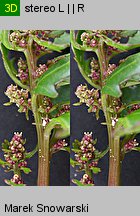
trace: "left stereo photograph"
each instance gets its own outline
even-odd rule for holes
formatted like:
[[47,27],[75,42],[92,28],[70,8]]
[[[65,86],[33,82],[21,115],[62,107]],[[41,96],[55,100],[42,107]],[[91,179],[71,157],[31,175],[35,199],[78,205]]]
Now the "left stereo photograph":
[[0,83],[0,155],[0,185],[3,186],[9,185],[14,186],[69,186],[70,182],[70,167],[69,163],[70,155],[69,141],[70,131],[70,40],[69,31],[61,30],[0,30],[0,76],[1,74]]

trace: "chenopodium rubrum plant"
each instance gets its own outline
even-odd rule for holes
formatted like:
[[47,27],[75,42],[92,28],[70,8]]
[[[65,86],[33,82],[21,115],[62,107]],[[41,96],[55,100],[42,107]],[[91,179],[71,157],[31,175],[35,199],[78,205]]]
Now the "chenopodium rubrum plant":
[[97,139],[93,139],[92,135],[92,131],[91,133],[87,132],[87,133],[85,132],[83,137],[81,141],[76,140],[73,142],[73,146],[72,150],[75,154],[74,155],[75,159],[74,161],[71,157],[70,162],[72,167],[78,167],[78,172],[84,172],[83,176],[80,181],[76,179],[73,179],[72,182],[77,185],[80,186],[93,186],[94,184],[94,174],[97,174],[102,171],[101,170],[99,166],[98,168],[98,163],[101,158],[108,152],[108,149],[102,152],[98,151],[96,148]]
[[[69,53],[64,55],[61,54],[57,57],[47,61],[47,56],[54,52],[60,52],[70,46],[70,36],[66,31],[60,30],[10,30],[12,31],[2,30],[0,35],[1,45],[1,51],[5,68],[8,74],[15,83],[7,87],[6,94],[10,101],[5,104],[7,106],[15,103],[20,113],[25,113],[27,119],[28,121],[28,112],[31,110],[34,116],[34,123],[36,127],[38,142],[33,151],[31,152],[26,152],[24,145],[25,141],[22,137],[22,133],[15,133],[14,136],[10,142],[6,140],[4,142],[2,148],[4,152],[4,156],[6,161],[0,160],[0,164],[9,171],[13,171],[15,176],[10,180],[6,180],[6,183],[13,185],[24,185],[21,175],[22,171],[28,174],[31,170],[27,167],[27,162],[26,160],[33,156],[38,151],[38,175],[37,186],[44,186],[49,185],[50,166],[50,162],[52,155],[60,150],[70,151],[65,140],[70,134],[70,79],[69,81],[70,73],[70,58]],[[13,59],[9,59],[9,53],[11,50],[23,52],[24,58],[19,58],[17,62]],[[38,62],[42,56],[46,56],[46,62],[43,64],[39,64]]]
[[[93,112],[96,114],[96,118],[98,121],[100,110],[103,111],[106,121],[106,122],[101,124],[106,125],[108,130],[109,163],[108,184],[110,186],[116,186],[120,185],[121,164],[125,157],[125,154],[133,150],[139,152],[140,148],[135,137],[140,131],[140,54],[138,49],[131,53],[127,51],[140,47],[140,31],[134,30],[125,31],[117,30],[81,30],[75,32],[71,30],[71,40],[76,62],[82,75],[92,88],[90,90],[85,84],[77,87],[76,92],[79,101],[76,105],[86,104],[88,108],[88,112]],[[116,64],[113,63],[113,58],[119,55],[120,53],[124,53],[127,57],[122,59]],[[93,53],[93,58],[89,58],[85,59],[85,54],[89,51]]]

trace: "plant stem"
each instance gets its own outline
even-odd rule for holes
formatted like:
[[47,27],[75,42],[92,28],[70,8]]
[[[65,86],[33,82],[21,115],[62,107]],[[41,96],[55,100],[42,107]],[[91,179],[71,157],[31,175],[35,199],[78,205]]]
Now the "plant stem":
[[47,186],[49,185],[49,181],[50,163],[50,157],[49,136],[47,136],[47,133],[44,133],[44,129],[42,123],[42,119],[40,114],[38,111],[38,109],[42,102],[42,100],[41,96],[33,94],[33,90],[35,86],[35,82],[33,78],[33,74],[35,73],[36,67],[36,60],[33,55],[32,48],[32,41],[29,41],[29,45],[25,53],[27,61],[29,71],[30,85],[30,92],[31,96],[32,108],[33,113],[36,127],[38,140],[38,152],[39,150],[38,157],[38,176],[37,185],[40,186]]
[[[120,183],[120,173],[121,161],[120,154],[121,156],[120,147],[120,142],[119,138],[114,136],[114,128],[112,124],[112,122],[113,114],[109,111],[108,107],[112,106],[112,97],[108,95],[101,95],[102,106],[103,110],[106,120],[108,133],[109,147],[109,167],[108,182],[108,186],[118,186]],[[107,70],[108,65],[106,57],[104,50],[104,44],[102,40],[101,39],[100,44],[97,53],[98,58],[100,66],[101,74],[101,85],[103,85],[104,79],[104,72],[108,71]]]
[[89,164],[86,164],[85,167],[86,175],[87,173],[89,177],[92,178],[93,181],[93,179],[92,173],[89,167]]
[[109,172],[108,185],[111,186],[119,186],[120,184],[120,170],[121,166],[120,153],[120,148],[119,141],[120,141],[118,137],[114,137],[113,135],[112,140],[111,146],[112,148],[110,149],[109,168]]
[[39,159],[38,176],[38,186],[48,186],[49,184],[50,168],[50,155],[49,140],[49,136],[44,135],[43,139],[43,143],[41,144],[41,148],[39,148]]

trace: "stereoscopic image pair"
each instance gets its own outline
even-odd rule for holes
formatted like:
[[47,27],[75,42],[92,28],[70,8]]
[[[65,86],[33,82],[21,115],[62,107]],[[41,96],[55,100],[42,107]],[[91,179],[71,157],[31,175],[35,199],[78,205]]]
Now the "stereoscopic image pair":
[[140,135],[140,30],[134,30],[25,30],[0,30],[0,37],[0,132],[0,186],[8,186],[105,186],[140,186]]

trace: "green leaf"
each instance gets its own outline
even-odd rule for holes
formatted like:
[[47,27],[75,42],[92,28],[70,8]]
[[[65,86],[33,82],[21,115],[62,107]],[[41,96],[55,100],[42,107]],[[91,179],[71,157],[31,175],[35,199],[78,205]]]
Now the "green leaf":
[[140,153],[140,147],[135,147],[131,150],[139,151]]
[[35,149],[33,151],[26,153],[25,154],[25,158],[29,159],[30,158],[34,156],[37,152],[38,150],[38,144]]
[[5,183],[12,186],[25,186],[25,184],[16,184],[10,180],[5,180]]
[[7,49],[12,50],[13,48],[12,44],[9,40],[10,31],[8,30],[2,30],[1,33],[1,43],[3,43],[3,44]]
[[61,36],[63,33],[64,35],[65,30],[54,30],[49,33],[49,37],[53,38]]
[[82,103],[78,102],[76,103],[74,103],[73,106],[78,106],[82,105]]
[[20,47],[18,47],[13,44],[9,41],[10,31],[11,30],[2,30],[1,33],[1,42],[7,49],[11,50],[24,51],[24,49]]
[[53,143],[58,140],[61,139],[65,138],[69,136],[70,136],[70,114],[71,113],[67,112],[56,118],[51,119],[51,120],[47,125],[45,129],[45,133],[48,134],[48,133],[51,134],[51,132],[54,128],[55,129],[54,133],[52,137],[53,141]]
[[74,179],[71,181],[78,186],[94,186],[94,184],[84,184],[79,181],[80,180]]
[[130,80],[133,79],[134,76],[137,81],[139,81],[140,79],[140,53],[138,53],[128,57],[125,61],[126,62],[121,63],[113,72],[106,80],[106,84],[105,85],[102,89],[102,93],[105,94],[111,95],[111,96],[119,98],[122,94],[120,87],[120,85],[125,83],[125,82]]
[[118,43],[114,41],[110,38],[104,35],[103,35],[101,36],[105,43],[109,46],[111,46],[117,48],[118,50],[125,51],[131,50],[131,49],[140,47],[140,40],[138,44],[137,41],[138,43],[138,38],[134,40],[133,37],[131,41],[131,37],[128,42],[129,43],[124,44],[120,43]]
[[9,145],[10,145],[9,141],[5,139],[3,143],[2,144],[2,150],[5,149],[9,149]]
[[69,153],[70,153],[70,147],[69,146],[65,147],[64,147],[59,150],[66,151]]
[[75,149],[79,149],[79,148],[81,144],[82,143],[78,140],[76,138],[72,144],[74,150]]
[[140,102],[140,83],[139,85],[131,86],[132,87],[127,87],[122,89],[122,96],[121,98],[123,103],[127,105],[127,106],[135,104],[139,104]]
[[72,167],[74,167],[78,165],[82,165],[80,164],[76,161],[74,161],[71,157],[70,159],[70,163]]
[[[77,37],[75,40],[74,31],[71,31],[71,41],[73,50],[75,57],[75,59],[78,65],[80,71],[85,80],[92,86],[98,89],[100,89],[100,86],[96,83],[95,83],[90,79],[89,74],[91,73],[90,68],[90,61],[91,61],[90,59],[86,60],[84,58],[85,50],[85,48],[83,52],[82,47],[79,43],[80,43],[80,37],[83,32],[84,31],[78,31]],[[78,44],[78,46],[75,45]],[[92,50],[93,52],[93,49]]]
[[83,161],[89,161],[89,159],[85,157],[84,157],[79,158]]
[[119,118],[117,124],[116,122],[115,131],[115,136],[122,137],[120,136],[129,135],[135,133],[140,133],[140,109],[138,110],[137,110],[133,112],[125,117],[121,118]]
[[82,151],[79,149],[73,149],[71,150],[75,153],[78,153]]
[[137,32],[137,30],[125,30],[121,32],[121,36],[124,37],[133,37]]
[[133,44],[131,45],[138,44],[139,47],[140,45],[140,31],[137,31],[137,32],[134,36],[129,38],[128,43],[129,44]]
[[110,38],[108,36],[102,35],[102,38],[107,45],[113,47],[114,47],[122,51],[127,51],[129,48],[130,47],[125,44],[118,43],[114,41]]
[[2,43],[1,45],[1,51],[2,55],[5,68],[8,74],[13,81],[22,88],[27,89],[28,87],[20,82],[20,80],[14,75],[17,73],[15,69],[13,64],[13,60],[9,60],[8,55],[9,51]]
[[10,165],[8,163],[0,159],[0,164],[1,166]]
[[7,149],[2,149],[2,151],[8,153],[12,151]]
[[7,102],[2,105],[7,106],[9,106],[13,104],[11,102]]
[[43,46],[51,50],[60,52],[62,50],[69,46],[70,46],[70,38],[69,34],[65,33],[64,34],[59,37],[60,38],[55,38],[54,42],[49,41],[45,41],[40,39],[35,36],[32,36],[33,40],[38,44],[41,46]]
[[30,174],[28,173],[32,172],[30,168],[25,167],[21,167],[20,170],[21,170],[26,174]]
[[71,30],[70,33],[71,38],[71,42],[73,46],[73,48],[74,48],[81,51],[94,51],[98,48],[93,48],[82,44],[81,38],[81,34],[86,31],[84,30],[79,30],[75,38],[75,31]]
[[58,96],[59,97],[53,98],[51,100],[53,104],[53,105],[60,104],[65,104],[70,103],[70,85],[65,85],[67,86],[61,86],[58,90],[57,88]]
[[99,167],[92,167],[91,166],[90,171],[91,169],[94,174],[97,174],[102,171],[101,170]]
[[68,53],[65,57],[57,62],[47,70],[47,72],[41,76],[38,80],[38,82],[36,88],[34,90],[35,93],[47,96],[51,98],[56,98],[58,95],[58,93],[55,88],[57,84],[62,82],[67,79],[70,75],[70,56]]
[[104,157],[108,152],[109,151],[109,147],[107,147],[104,151],[100,152],[95,156],[99,159],[100,159]]
[[65,32],[64,34],[63,34],[59,37],[55,38],[54,43],[54,44],[58,44],[60,46],[64,49],[70,46],[70,34],[69,34]]

